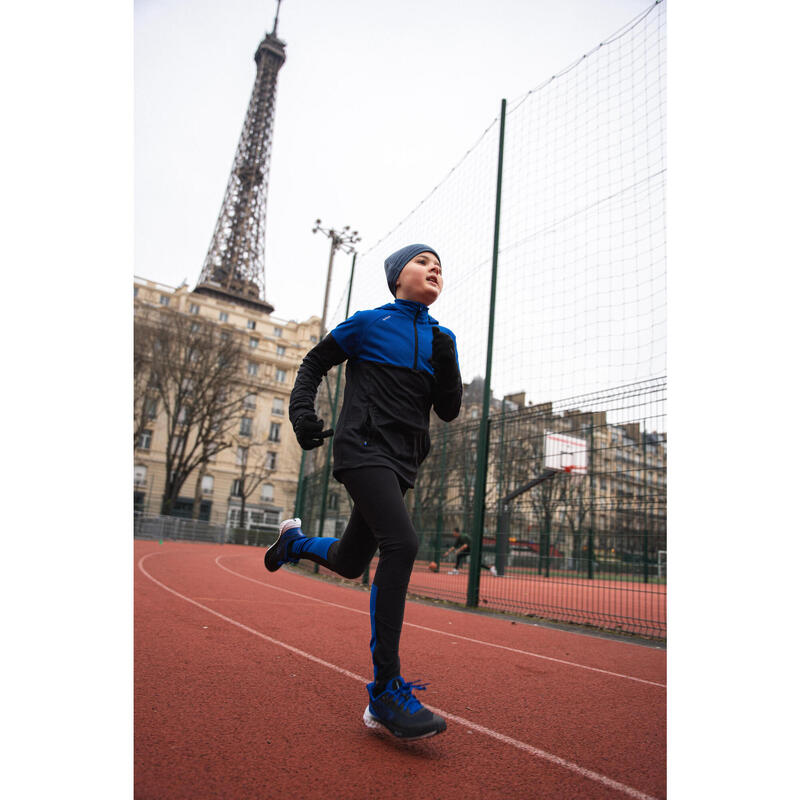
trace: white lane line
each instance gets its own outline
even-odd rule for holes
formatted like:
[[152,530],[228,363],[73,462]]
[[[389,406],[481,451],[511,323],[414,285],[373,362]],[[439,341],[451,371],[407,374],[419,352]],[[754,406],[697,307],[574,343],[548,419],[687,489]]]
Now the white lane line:
[[[475,732],[483,734],[500,742],[517,748],[536,757],[554,764],[583,777],[623,793],[638,800],[658,800],[653,797],[632,787],[543,750],[463,718],[429,706],[436,713],[448,720],[461,725]],[[352,672],[269,636],[220,613],[180,593],[153,577],[143,566],[143,562],[160,552],[151,552],[141,557],[138,562],[138,568],[148,579],[166,591],[243,630],[306,659],[364,684],[368,683],[369,679]]]
[[[632,676],[618,673],[540,654],[453,633],[405,621],[403,625],[454,638],[527,656],[628,680],[659,687],[666,688],[665,684],[647,680]],[[368,615],[368,612],[317,598],[286,589],[255,579],[232,570],[221,564],[219,560],[222,556],[217,556],[215,562],[220,568],[236,576],[273,590],[287,593],[292,595],[356,613]]]

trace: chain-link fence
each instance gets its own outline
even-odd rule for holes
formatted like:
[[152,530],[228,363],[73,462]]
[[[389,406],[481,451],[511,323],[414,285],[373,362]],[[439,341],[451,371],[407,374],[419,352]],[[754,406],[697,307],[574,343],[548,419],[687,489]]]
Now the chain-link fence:
[[274,530],[251,529],[241,528],[225,524],[216,524],[212,522],[163,515],[151,516],[134,512],[134,538],[164,541],[191,541],[218,544],[230,543],[266,547],[274,541],[276,534]]
[[[406,504],[419,537],[420,546],[410,588],[412,594],[462,603],[468,602],[471,559],[480,559],[477,594],[480,607],[658,637],[666,636],[666,487],[665,380],[656,379],[555,403],[524,405],[507,398],[495,401],[489,420],[489,454],[483,535],[475,540],[475,481],[481,420],[466,414],[450,425],[433,420],[430,452],[419,472],[416,486],[406,495]],[[352,504],[343,486],[332,480],[324,499],[324,470],[316,470],[305,477],[301,514],[306,535],[341,536]],[[572,443],[571,459],[586,466],[567,471],[548,468],[548,441],[562,438]],[[470,555],[459,565],[455,553],[444,555],[456,542],[456,533],[471,537]]]

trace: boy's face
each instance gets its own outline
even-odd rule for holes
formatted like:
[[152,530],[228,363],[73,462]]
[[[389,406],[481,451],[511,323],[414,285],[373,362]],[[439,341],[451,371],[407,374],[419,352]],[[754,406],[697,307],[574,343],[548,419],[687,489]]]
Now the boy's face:
[[395,296],[399,299],[411,300],[430,306],[439,296],[443,288],[443,282],[440,263],[434,254],[429,252],[423,252],[412,259],[404,266],[399,275],[395,287]]

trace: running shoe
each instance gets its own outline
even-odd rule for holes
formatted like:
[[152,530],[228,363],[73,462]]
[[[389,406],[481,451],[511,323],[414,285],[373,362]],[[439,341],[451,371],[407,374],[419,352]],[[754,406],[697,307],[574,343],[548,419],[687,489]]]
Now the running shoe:
[[287,563],[294,564],[298,563],[299,558],[291,558],[289,555],[291,543],[303,537],[301,529],[301,520],[297,518],[284,520],[280,525],[278,538],[266,551],[264,561],[266,569],[271,572],[277,571],[283,565]]
[[413,740],[431,737],[446,730],[446,721],[422,705],[413,694],[412,690],[426,690],[427,684],[406,682],[399,676],[391,680],[385,690],[376,697],[373,693],[375,686],[374,682],[367,684],[369,703],[363,715],[363,721],[367,727],[375,729],[383,726],[396,737],[406,740]]

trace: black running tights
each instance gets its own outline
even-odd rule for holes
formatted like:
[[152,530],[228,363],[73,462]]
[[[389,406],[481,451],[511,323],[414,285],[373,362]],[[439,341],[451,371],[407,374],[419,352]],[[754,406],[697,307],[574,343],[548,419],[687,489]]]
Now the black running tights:
[[379,553],[378,565],[373,578],[370,600],[371,624],[371,648],[376,682],[383,685],[400,673],[399,646],[407,589],[418,548],[418,539],[403,501],[405,492],[394,470],[382,467],[366,467],[342,471],[339,476],[353,501],[354,507],[348,524],[341,538],[333,542],[325,559],[315,559],[347,579],[361,576],[378,549]]

